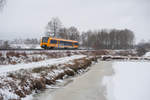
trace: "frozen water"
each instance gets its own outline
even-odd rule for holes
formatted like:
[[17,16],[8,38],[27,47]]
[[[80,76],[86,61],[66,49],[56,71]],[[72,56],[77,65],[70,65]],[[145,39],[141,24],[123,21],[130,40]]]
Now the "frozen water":
[[150,62],[115,62],[113,65],[114,70],[115,72],[114,76],[110,77],[105,77],[104,80],[104,84],[106,85],[107,89],[107,99],[110,100],[150,100]]

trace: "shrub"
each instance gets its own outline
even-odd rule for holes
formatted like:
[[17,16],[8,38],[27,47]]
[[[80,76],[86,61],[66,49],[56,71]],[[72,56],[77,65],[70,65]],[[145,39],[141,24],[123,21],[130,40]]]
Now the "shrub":
[[145,48],[141,47],[140,46],[137,50],[137,55],[139,56],[143,56],[147,51]]
[[39,78],[41,79],[35,79],[33,83],[33,89],[36,90],[42,90],[46,88],[46,80],[43,78]]

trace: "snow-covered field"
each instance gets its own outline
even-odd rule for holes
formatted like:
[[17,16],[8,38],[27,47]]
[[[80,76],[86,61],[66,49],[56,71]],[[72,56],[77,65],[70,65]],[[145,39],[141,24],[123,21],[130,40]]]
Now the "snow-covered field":
[[28,49],[42,49],[39,44],[11,44],[12,49],[13,48],[17,48]]
[[106,85],[107,89],[107,94],[106,92],[107,100],[150,100],[150,62],[114,62],[113,67],[115,74],[113,76],[105,77],[104,80],[104,85]]

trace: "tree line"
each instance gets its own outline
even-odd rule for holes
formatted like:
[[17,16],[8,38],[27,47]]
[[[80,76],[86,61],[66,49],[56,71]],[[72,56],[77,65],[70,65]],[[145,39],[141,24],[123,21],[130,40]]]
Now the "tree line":
[[[0,49],[9,49],[22,48],[21,45],[22,47],[25,43],[25,45],[30,45],[31,48],[35,47],[35,46],[40,44],[40,39],[34,38],[28,38],[24,39],[20,39],[8,40],[0,40]],[[18,45],[19,45],[19,46],[18,47]]]
[[88,31],[83,33],[81,37],[82,37],[82,44],[83,46],[97,49],[126,49],[133,48],[134,42],[134,36],[133,32],[127,29],[120,30],[114,29],[110,30],[102,30]]
[[81,46],[85,48],[103,49],[126,49],[133,48],[134,44],[135,37],[133,32],[131,30],[127,29],[122,29],[120,30],[116,29],[106,30],[108,29],[98,30],[91,30],[84,32],[81,33],[75,26],[72,26],[68,28],[64,27],[61,26],[63,26],[61,22],[58,18],[52,18],[48,23],[46,27],[45,37],[46,36],[50,36],[60,38],[66,39],[75,40],[79,41]]

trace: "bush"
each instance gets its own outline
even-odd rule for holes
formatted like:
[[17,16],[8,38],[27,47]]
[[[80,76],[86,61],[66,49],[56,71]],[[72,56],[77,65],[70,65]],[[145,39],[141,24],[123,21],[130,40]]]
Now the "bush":
[[140,46],[137,50],[137,55],[139,56],[143,56],[147,51],[145,48],[141,47]]

